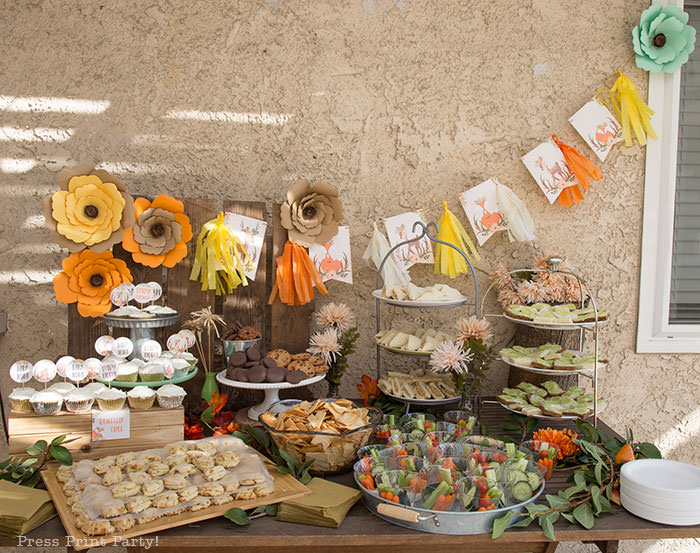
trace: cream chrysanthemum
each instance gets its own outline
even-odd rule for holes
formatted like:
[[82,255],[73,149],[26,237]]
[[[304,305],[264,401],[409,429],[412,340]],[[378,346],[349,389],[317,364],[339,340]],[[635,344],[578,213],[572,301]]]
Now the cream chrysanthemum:
[[431,370],[436,373],[442,373],[453,372],[465,375],[468,371],[468,364],[472,359],[473,356],[468,348],[465,350],[460,342],[444,341],[438,345],[431,355],[429,363]]
[[570,277],[566,279],[565,292],[565,301],[582,302],[582,298],[584,302],[588,300],[588,294],[586,290],[583,286],[579,287],[578,281],[574,278]]
[[457,337],[461,342],[465,342],[470,338],[479,339],[486,343],[492,337],[491,326],[487,320],[478,318],[473,315],[468,318],[463,318],[457,321],[456,325],[457,329]]
[[491,281],[495,283],[495,288],[498,290],[504,290],[510,288],[512,284],[512,279],[507,268],[502,264],[490,273],[490,277]]
[[312,335],[309,342],[310,345],[307,351],[312,354],[321,356],[329,365],[335,362],[337,356],[341,353],[342,347],[339,341],[337,331],[331,328],[330,328],[322,332],[317,332]]
[[511,305],[519,305],[524,303],[523,298],[515,291],[510,289],[506,289],[499,292],[497,298],[499,303],[505,308]]
[[351,328],[355,322],[355,318],[352,312],[348,306],[344,304],[334,303],[328,303],[316,312],[314,316],[316,321],[323,329],[334,328],[343,333]]
[[545,300],[542,288],[540,284],[535,282],[526,280],[520,283],[517,290],[518,294],[523,299],[526,304],[531,304],[541,302]]
[[543,253],[539,253],[535,258],[533,264],[533,268],[537,270],[547,270],[549,267],[547,260],[549,256]]

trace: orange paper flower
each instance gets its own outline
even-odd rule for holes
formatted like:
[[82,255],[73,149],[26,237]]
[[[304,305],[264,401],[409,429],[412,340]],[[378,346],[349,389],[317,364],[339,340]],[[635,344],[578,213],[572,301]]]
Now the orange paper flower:
[[110,295],[113,288],[125,282],[132,282],[132,276],[124,261],[114,258],[109,250],[98,254],[86,248],[80,252],[73,253],[62,261],[63,272],[59,273],[53,280],[54,289],[58,300],[63,303],[77,303],[78,312],[84,317],[98,317],[108,312],[111,306]]
[[567,428],[562,431],[553,429],[548,427],[549,428],[537,430],[533,435],[533,439],[550,443],[558,446],[560,450],[557,458],[558,460],[575,455],[581,450],[572,440],[578,438],[578,435]]
[[125,250],[131,252],[134,261],[150,267],[164,266],[172,267],[188,255],[186,244],[193,236],[189,218],[185,215],[183,203],[165,194],[161,194],[151,202],[144,198],[138,198],[134,203],[135,217],[136,221],[132,227],[125,230],[122,244]]
[[74,253],[87,247],[97,252],[105,251],[122,240],[123,230],[134,224],[133,198],[126,193],[124,183],[116,177],[103,170],[96,170],[89,165],[80,165],[73,168],[61,170],[58,179],[61,190],[43,199],[43,209],[47,226],[52,232],[54,242]]

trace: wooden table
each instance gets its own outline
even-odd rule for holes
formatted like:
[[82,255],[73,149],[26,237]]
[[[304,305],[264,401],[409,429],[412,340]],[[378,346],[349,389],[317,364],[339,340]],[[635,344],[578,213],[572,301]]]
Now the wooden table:
[[[459,550],[486,552],[554,552],[558,543],[547,539],[535,523],[527,528],[510,529],[497,541],[492,541],[489,534],[469,535],[428,534],[403,528],[386,522],[373,515],[360,502],[350,510],[341,528],[334,529],[281,522],[265,517],[252,521],[248,527],[239,527],[225,519],[219,518],[144,536],[144,538],[158,538],[156,543],[151,542],[151,552],[157,544],[156,553],[178,553],[189,549],[202,551],[219,550],[239,551],[249,553],[309,553],[333,551],[333,553],[368,552],[372,548],[383,553],[423,552],[428,546],[431,553],[454,553]],[[614,512],[596,520],[595,527],[589,531],[560,519],[555,525],[555,533],[558,541],[580,541],[596,543],[603,553],[615,553],[619,540],[632,539],[700,538],[700,526],[680,527],[661,525],[641,519],[614,505]],[[66,545],[63,527],[57,517],[38,528],[26,537],[36,539],[57,539],[57,542],[33,545]],[[506,418],[506,411],[497,405],[485,405],[482,411],[482,422],[488,424],[492,432],[500,433],[500,423]],[[546,488],[548,494],[564,486],[568,473],[555,471]],[[145,551],[146,543],[117,544],[128,545],[129,551]],[[346,474],[331,479],[352,486],[352,475]],[[18,540],[0,537],[0,546],[18,545]],[[564,427],[564,423],[548,424],[543,426]],[[609,431],[602,422],[598,426]]]

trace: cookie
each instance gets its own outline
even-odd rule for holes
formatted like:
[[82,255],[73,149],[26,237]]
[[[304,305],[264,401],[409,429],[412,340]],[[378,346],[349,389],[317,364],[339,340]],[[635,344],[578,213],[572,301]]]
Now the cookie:
[[197,450],[202,451],[209,455],[215,455],[217,452],[216,446],[210,441],[197,441],[187,446],[191,450]]
[[215,497],[224,494],[224,488],[221,484],[211,483],[198,487],[199,495],[206,497]]
[[112,493],[113,497],[118,498],[124,498],[132,496],[137,495],[141,487],[133,481],[128,480],[117,484],[112,488]]
[[145,471],[149,463],[146,459],[142,458],[143,459],[137,459],[127,462],[125,469],[128,473],[141,472]]
[[148,467],[147,472],[153,477],[157,477],[162,476],[168,473],[170,469],[169,465],[165,463],[159,462],[154,462]]
[[311,354],[307,352],[301,352],[303,353],[292,354],[290,358],[294,361],[305,361],[310,359],[311,358]]
[[180,502],[186,502],[190,501],[195,498],[199,494],[199,490],[196,486],[193,486],[177,491]]
[[286,367],[291,360],[291,354],[287,351],[280,348],[271,351],[267,353],[267,357],[271,358],[276,362],[278,366],[282,367]]
[[135,526],[136,520],[132,517],[127,516],[123,516],[114,519],[110,521],[113,527],[116,531],[123,532],[129,530]]
[[266,356],[262,359],[262,363],[265,367],[269,369],[271,368],[278,367],[279,366],[275,360],[268,355],[269,356]]
[[163,508],[172,507],[178,504],[179,501],[177,493],[173,492],[167,492],[159,495],[153,498],[152,503],[154,507],[159,508]]
[[143,511],[151,506],[151,500],[144,496],[138,496],[125,503],[125,505],[128,511],[133,514],[139,513]]
[[211,501],[207,498],[201,497],[197,497],[189,507],[189,511],[194,512],[207,508],[211,505]]
[[94,463],[93,468],[93,473],[100,475],[104,475],[114,464],[115,458],[113,456],[100,459]]
[[293,384],[297,384],[308,377],[304,372],[297,370],[293,371],[289,371],[286,376],[286,381]]
[[139,485],[143,485],[146,482],[152,480],[152,476],[145,472],[133,472],[128,475],[129,479]]
[[246,363],[247,359],[245,353],[239,351],[232,354],[229,359],[229,363],[231,367],[242,367]]
[[315,376],[316,372],[315,367],[311,364],[309,360],[294,360],[289,363],[287,368],[289,372],[294,371],[300,371],[304,373],[308,377]]
[[251,500],[256,498],[255,490],[251,489],[245,489],[247,490],[243,490],[236,492],[234,496],[236,500]]
[[211,497],[210,499],[211,505],[217,506],[225,504],[234,501],[234,497],[230,494],[224,494],[216,497]]
[[196,470],[195,465],[188,463],[183,463],[175,466],[171,468],[170,473],[172,475],[180,475],[185,478],[193,474]]
[[187,462],[187,458],[185,452],[180,454],[176,454],[170,455],[166,458],[165,462],[171,467],[182,464]]
[[226,474],[226,470],[223,466],[217,465],[209,469],[204,472],[204,478],[208,481],[214,481],[222,479]]
[[203,472],[213,467],[215,463],[214,458],[205,454],[202,455],[202,456],[194,460],[194,466],[198,469]]
[[261,338],[261,333],[255,328],[251,326],[242,326],[238,331],[237,335],[239,340],[252,340],[256,339]]
[[262,486],[260,486],[253,489],[257,497],[264,497],[269,495],[273,493],[275,491],[271,488]]
[[249,369],[248,374],[248,378],[251,383],[260,383],[265,382],[267,374],[267,370],[264,366],[259,364]]
[[251,361],[259,361],[262,357],[260,352],[258,348],[254,346],[250,346],[245,352],[248,360]]
[[199,458],[202,457],[208,456],[209,455],[205,452],[200,450],[189,450],[186,455],[187,464],[188,463],[195,464],[194,461]]
[[119,500],[113,500],[102,506],[102,510],[99,514],[99,518],[110,518],[119,516],[127,514],[126,509],[123,503]]
[[138,515],[135,519],[138,524],[145,524],[153,521],[161,517],[160,511],[154,507],[150,507]]
[[105,473],[102,480],[102,484],[107,487],[111,486],[120,482],[122,482],[123,478],[122,472],[120,468],[115,466],[111,466]]
[[180,474],[172,474],[165,477],[163,481],[164,487],[171,490],[177,490],[184,489],[188,483],[184,476]]
[[115,529],[109,521],[103,521],[93,520],[81,517],[76,521],[76,525],[85,535],[107,535],[115,533]]
[[223,452],[225,453],[218,454],[215,458],[215,464],[222,466],[226,468],[231,468],[236,466],[239,464],[240,460],[238,455],[232,452]]
[[142,490],[143,494],[147,497],[152,497],[157,495],[164,491],[164,484],[162,480],[150,480],[142,483]]
[[126,452],[128,453],[123,453],[116,456],[115,461],[115,465],[121,468],[125,467],[128,463],[134,461],[136,458],[136,454],[132,452]]
[[167,449],[167,454],[168,456],[176,454],[182,454],[186,453],[187,449],[187,447],[183,444],[172,444],[174,445],[169,445]]
[[240,486],[239,482],[236,480],[227,481],[224,485],[226,492],[234,492],[238,490]]

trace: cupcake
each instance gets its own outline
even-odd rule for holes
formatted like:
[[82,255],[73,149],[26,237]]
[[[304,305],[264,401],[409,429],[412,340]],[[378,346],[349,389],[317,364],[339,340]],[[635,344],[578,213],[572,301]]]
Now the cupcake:
[[160,407],[168,409],[176,408],[180,406],[186,394],[185,390],[179,386],[170,384],[160,387],[157,391],[156,396]]
[[147,363],[139,369],[139,375],[142,381],[153,382],[160,381],[164,380],[164,373],[162,364],[155,362],[150,362],[152,363]]
[[129,405],[132,409],[148,409],[152,407],[154,403],[156,395],[154,390],[146,386],[136,386],[130,390],[127,394]]
[[198,360],[196,356],[189,352],[186,351],[181,353],[177,356],[179,357],[186,360],[191,364],[196,364]]
[[100,410],[107,411],[113,411],[121,409],[123,407],[126,400],[126,395],[123,391],[113,388],[109,388],[95,394]]
[[60,411],[63,400],[63,396],[54,391],[47,390],[45,391],[40,391],[36,393],[31,397],[30,402],[35,412],[40,415],[52,415],[56,414]]
[[190,371],[191,365],[187,360],[178,358],[173,358],[171,361],[173,365],[174,371],[173,377],[179,377],[184,376]]
[[94,401],[93,396],[88,393],[86,393],[79,389],[77,389],[67,393],[64,397],[64,402],[66,410],[73,413],[82,413],[90,411]]
[[51,385],[47,390],[52,391],[64,396],[68,393],[76,389],[76,387],[73,383],[69,382],[58,382]]
[[32,411],[32,406],[30,402],[31,397],[37,392],[33,387],[25,387],[23,388],[15,388],[8,396],[11,403],[11,409],[17,411]]
[[115,380],[125,382],[136,382],[138,378],[138,366],[132,362],[128,362],[122,364],[118,366],[117,373]]
[[107,387],[105,384],[98,382],[93,382],[83,387],[79,390],[84,393],[89,395],[94,398],[97,393],[107,389]]

